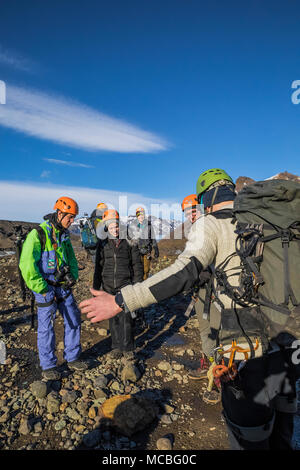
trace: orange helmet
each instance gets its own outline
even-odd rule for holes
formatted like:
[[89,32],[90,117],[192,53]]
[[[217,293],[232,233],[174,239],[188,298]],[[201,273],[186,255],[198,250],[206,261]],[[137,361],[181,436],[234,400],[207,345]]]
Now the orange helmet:
[[119,221],[119,214],[116,210],[110,209],[109,209],[104,212],[102,222],[104,222],[106,225],[108,222],[112,222],[115,220]]
[[198,205],[198,201],[197,196],[196,194],[192,194],[190,195],[185,197],[182,202],[181,206],[183,211],[194,206]]
[[68,197],[60,197],[56,202],[53,209],[62,211],[64,213],[69,213],[73,215],[77,215],[79,211],[78,205],[75,200],[72,199]]
[[106,204],[104,203],[99,203],[98,205],[97,203],[96,209],[102,211],[107,210],[108,208]]

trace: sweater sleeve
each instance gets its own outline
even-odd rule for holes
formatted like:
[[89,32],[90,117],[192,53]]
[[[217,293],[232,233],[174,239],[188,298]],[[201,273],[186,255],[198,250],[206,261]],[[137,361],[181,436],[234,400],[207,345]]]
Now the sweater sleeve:
[[37,293],[45,294],[48,290],[48,285],[41,273],[38,266],[41,256],[41,245],[38,234],[37,230],[33,229],[28,235],[26,239],[23,244],[20,260],[19,267],[26,285],[31,290]]
[[128,308],[131,312],[140,308],[144,308],[151,304],[156,303],[173,296],[181,292],[191,289],[198,279],[200,272],[213,262],[215,258],[217,250],[217,235],[215,232],[213,224],[206,218],[202,217],[195,222],[191,228],[185,249],[173,264],[142,282],[134,285],[124,287],[121,291],[125,302]]

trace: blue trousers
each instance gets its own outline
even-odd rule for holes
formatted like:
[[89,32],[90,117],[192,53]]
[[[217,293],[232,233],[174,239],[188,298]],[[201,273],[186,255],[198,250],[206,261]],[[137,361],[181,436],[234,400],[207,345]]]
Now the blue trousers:
[[77,359],[81,353],[80,335],[81,331],[81,316],[75,300],[70,290],[66,290],[61,287],[49,286],[49,290],[45,297],[41,294],[34,293],[37,305],[37,315],[38,319],[37,338],[37,342],[40,364],[42,369],[45,370],[56,366],[57,362],[57,358],[55,354],[55,343],[54,320],[57,308],[62,315],[64,322],[64,358],[68,363]]

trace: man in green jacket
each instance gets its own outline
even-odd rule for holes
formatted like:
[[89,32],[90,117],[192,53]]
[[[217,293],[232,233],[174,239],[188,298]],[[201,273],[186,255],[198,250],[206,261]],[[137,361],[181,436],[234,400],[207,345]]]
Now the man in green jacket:
[[60,379],[60,373],[56,368],[57,360],[55,353],[55,337],[53,319],[58,308],[64,319],[64,356],[71,370],[83,370],[87,368],[86,364],[79,360],[81,349],[80,339],[81,321],[80,313],[72,293],[71,288],[78,278],[78,266],[70,239],[68,230],[78,212],[78,205],[73,199],[66,197],[59,197],[54,206],[55,212],[44,217],[45,221],[40,226],[43,231],[41,237],[35,228],[28,235],[23,245],[19,266],[26,285],[33,292],[36,301],[38,321],[37,340],[40,363],[43,371],[43,377],[49,380],[56,380]]

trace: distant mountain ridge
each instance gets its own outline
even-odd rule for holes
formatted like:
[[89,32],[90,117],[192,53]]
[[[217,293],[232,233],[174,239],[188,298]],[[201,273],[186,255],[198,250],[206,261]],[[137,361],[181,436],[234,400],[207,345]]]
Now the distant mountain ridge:
[[[176,220],[172,219],[168,220],[159,218],[155,216],[149,216],[149,221],[150,219],[157,239],[162,239],[160,238],[168,237],[170,233],[173,233],[176,228],[182,224],[181,221]],[[80,217],[76,219],[69,229],[71,233],[76,234],[74,235],[79,235],[80,231],[80,221],[85,221],[87,217],[83,216],[85,217]],[[128,225],[136,219],[136,215],[130,215],[125,217],[121,217],[120,219],[124,224]]]
[[[286,171],[277,174],[271,177],[267,178],[266,179],[266,180],[279,179],[290,180],[295,181],[300,183],[300,177],[297,175],[295,175]],[[245,176],[242,176],[238,177],[235,184],[236,184],[236,191],[239,192],[245,186],[251,184],[255,182],[255,180],[249,177]]]

